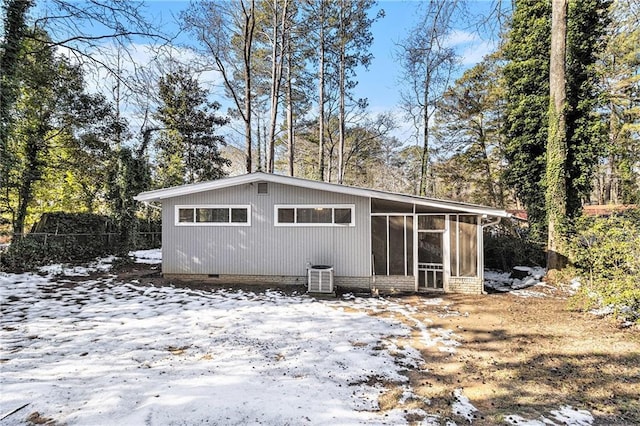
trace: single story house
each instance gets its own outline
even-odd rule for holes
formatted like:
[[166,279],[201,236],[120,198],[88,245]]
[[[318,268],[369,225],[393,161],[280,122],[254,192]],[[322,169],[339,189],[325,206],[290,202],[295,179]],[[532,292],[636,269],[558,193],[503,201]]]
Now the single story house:
[[176,278],[205,278],[227,283],[312,284],[322,291],[319,281],[346,288],[369,289],[381,292],[404,291],[432,291],[478,293],[483,292],[483,228],[497,224],[501,218],[511,216],[506,211],[483,206],[340,185],[272,174],[257,172],[239,176],[140,193],[135,200],[162,203],[162,269],[164,276]]

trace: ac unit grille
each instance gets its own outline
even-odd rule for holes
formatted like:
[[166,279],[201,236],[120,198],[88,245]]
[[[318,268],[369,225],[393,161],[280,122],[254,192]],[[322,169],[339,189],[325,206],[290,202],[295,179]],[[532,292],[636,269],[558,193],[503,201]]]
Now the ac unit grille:
[[313,266],[308,269],[308,292],[313,293],[333,293],[334,290],[333,281],[334,272],[332,267],[324,265],[316,265],[318,266]]

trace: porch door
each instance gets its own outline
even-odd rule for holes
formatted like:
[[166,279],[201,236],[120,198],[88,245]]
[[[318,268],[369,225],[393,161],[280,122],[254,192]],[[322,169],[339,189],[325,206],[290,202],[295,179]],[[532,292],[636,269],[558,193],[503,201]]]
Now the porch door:
[[445,256],[446,250],[445,246],[446,222],[446,215],[418,215],[417,246],[417,257],[418,289],[424,289],[443,290],[445,278]]

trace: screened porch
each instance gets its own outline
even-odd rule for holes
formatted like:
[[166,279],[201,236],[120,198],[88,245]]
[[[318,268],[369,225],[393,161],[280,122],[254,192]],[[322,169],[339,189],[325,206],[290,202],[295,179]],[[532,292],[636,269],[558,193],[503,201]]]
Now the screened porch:
[[458,213],[439,211],[421,205],[402,203],[374,199],[371,203],[371,223],[372,275],[381,282],[403,282],[407,284],[413,283],[414,291],[451,291],[453,284],[481,284],[482,238],[482,216],[477,214]]

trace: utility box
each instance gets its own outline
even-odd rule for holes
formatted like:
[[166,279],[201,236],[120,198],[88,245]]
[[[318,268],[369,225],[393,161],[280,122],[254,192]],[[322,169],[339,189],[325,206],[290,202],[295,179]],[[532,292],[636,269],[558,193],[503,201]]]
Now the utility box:
[[334,270],[332,266],[326,265],[314,265],[308,268],[308,292],[313,293],[334,293],[334,288],[333,282],[334,280]]

